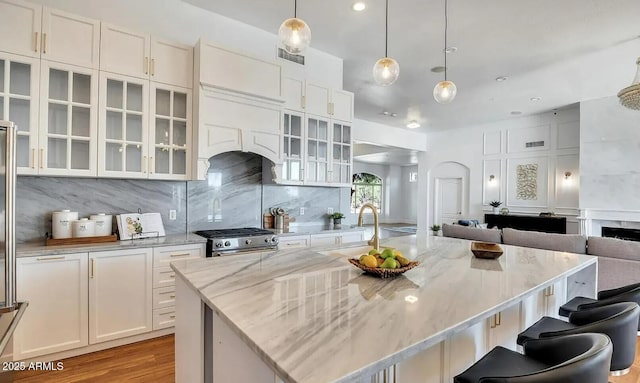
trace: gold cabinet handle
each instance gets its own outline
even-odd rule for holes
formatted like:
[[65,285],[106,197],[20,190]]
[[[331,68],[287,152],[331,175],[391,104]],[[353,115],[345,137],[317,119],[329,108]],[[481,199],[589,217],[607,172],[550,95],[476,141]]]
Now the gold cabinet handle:
[[36,168],[36,153],[35,155],[36,149],[32,149],[31,164],[31,168],[34,169]]
[[175,299],[175,294],[173,294],[171,295],[170,296],[171,299]]
[[39,257],[38,256],[37,261],[46,261],[61,260],[65,259],[65,256],[60,256],[56,257]]
[[302,243],[300,242],[288,242],[284,244],[287,246],[298,246]]
[[94,269],[95,265],[94,267],[95,259],[93,258],[91,258],[90,269],[90,278],[94,278]]
[[175,319],[175,315],[170,315],[170,319]]
[[147,171],[148,164],[147,161],[147,156],[143,156],[143,173],[145,173],[146,175]]
[[143,62],[144,69],[144,73],[147,74],[148,74],[149,70],[149,59],[146,55]]
[[151,70],[151,75],[154,76],[155,74],[155,59],[151,59],[151,66],[150,64]]
[[302,109],[305,109],[306,107],[306,96],[302,95],[301,98],[301,105]]
[[154,157],[150,157],[150,166],[151,170],[150,172],[152,175],[155,171],[155,166]]
[[38,41],[39,33],[37,32],[35,32],[35,40],[34,49],[37,54],[38,50],[38,45],[39,47]]
[[46,52],[47,42],[47,34],[45,33],[43,33],[42,40],[43,44],[42,53],[44,54],[48,53]]
[[40,163],[39,165],[41,169],[43,168],[44,164],[44,148],[41,148],[40,151]]
[[501,324],[501,312],[498,312],[497,315],[497,319],[496,326],[500,326]]
[[175,274],[174,273],[170,274],[169,278],[170,277],[171,278],[175,278]]
[[178,257],[187,256],[191,254],[189,253],[174,253],[169,255],[171,256],[169,257]]

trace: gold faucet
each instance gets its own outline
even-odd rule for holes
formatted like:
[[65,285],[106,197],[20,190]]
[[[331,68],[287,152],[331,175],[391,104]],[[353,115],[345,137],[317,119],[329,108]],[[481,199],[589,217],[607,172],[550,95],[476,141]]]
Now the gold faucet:
[[377,208],[370,203],[364,203],[361,207],[358,218],[358,226],[363,226],[363,213],[366,207],[371,209],[373,213],[374,217],[374,234],[372,238],[368,242],[368,244],[373,246],[375,249],[379,249],[379,222]]

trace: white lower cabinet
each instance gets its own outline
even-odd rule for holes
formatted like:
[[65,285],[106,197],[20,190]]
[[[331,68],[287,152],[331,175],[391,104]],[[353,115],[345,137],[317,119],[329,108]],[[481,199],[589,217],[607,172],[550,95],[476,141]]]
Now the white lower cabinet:
[[89,342],[93,344],[152,331],[152,248],[140,248],[140,249],[93,252],[89,254]]
[[315,234],[310,236],[310,246],[334,245],[339,244],[343,244],[362,241],[364,240],[364,231],[359,231],[357,232],[337,233]]
[[501,311],[495,314],[486,321],[486,325],[488,326],[488,339],[487,352],[497,346],[501,346],[516,351],[517,345],[517,336],[521,329],[521,309],[520,304],[516,304]]
[[301,235],[299,236],[292,236],[280,237],[278,245],[280,249],[301,248],[308,247],[310,243],[310,235]]
[[364,231],[360,231],[356,232],[351,232],[342,234],[340,240],[342,245],[343,244],[355,242],[359,242],[364,240]]
[[[88,253],[80,253],[55,256],[18,258],[16,264],[17,278],[17,297],[19,301],[28,301],[29,305],[14,334],[14,360],[20,360],[81,347],[88,345],[88,318],[87,314],[88,298]],[[126,307],[120,310],[121,314],[127,312]]]
[[552,284],[522,300],[522,327],[527,328],[544,316],[559,317],[558,312],[560,306],[566,303],[566,280],[563,279]]

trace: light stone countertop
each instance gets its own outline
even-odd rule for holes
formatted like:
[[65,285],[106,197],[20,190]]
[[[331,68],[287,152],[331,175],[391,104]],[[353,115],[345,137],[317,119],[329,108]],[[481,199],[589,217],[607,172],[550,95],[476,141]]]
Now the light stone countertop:
[[103,243],[75,245],[49,246],[45,246],[42,242],[38,243],[25,243],[16,245],[16,257],[19,258],[23,257],[42,256],[98,251],[120,250],[144,247],[154,247],[178,245],[184,245],[202,243],[206,243],[206,239],[200,236],[190,233],[185,234],[173,234],[157,238],[150,238],[131,240],[126,240]]
[[404,236],[384,240],[381,245],[394,247],[410,258],[421,261],[421,265],[394,279],[380,279],[366,275],[348,263],[346,252],[361,253],[365,242],[323,249],[313,248],[294,249],[181,262],[171,266],[214,312],[218,314],[247,344],[250,348],[286,382],[304,383],[347,382],[371,375],[440,342],[453,332],[464,329],[520,300],[524,296],[597,262],[597,257],[502,245],[505,253],[497,260],[474,259],[470,251],[470,241],[442,237]]
[[277,236],[282,237],[301,235],[326,234],[335,233],[366,231],[368,227],[364,227],[355,225],[340,225],[340,227],[336,227],[326,224],[328,225],[306,225],[290,226],[287,230],[277,229],[266,229],[273,231]]

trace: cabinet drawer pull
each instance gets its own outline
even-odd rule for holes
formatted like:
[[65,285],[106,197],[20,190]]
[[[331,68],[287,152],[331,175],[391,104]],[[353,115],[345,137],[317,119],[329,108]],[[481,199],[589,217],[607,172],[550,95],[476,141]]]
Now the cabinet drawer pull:
[[149,63],[149,58],[145,56],[144,61],[143,59],[144,74],[148,74],[149,70],[148,71]]
[[42,38],[43,44],[42,53],[44,54],[48,53],[46,52],[47,40],[47,34],[45,33],[44,32]]
[[48,261],[57,260],[61,260],[65,259],[65,256],[59,256],[57,257],[39,257],[38,256],[37,261]]
[[288,242],[284,244],[286,244],[286,246],[297,246],[301,245],[301,242]]
[[175,294],[173,294],[171,295],[170,296],[171,299],[175,299]]
[[189,253],[174,253],[169,255],[171,256],[169,257],[178,257],[187,256],[191,254]]
[[147,165],[148,167],[147,160],[147,156],[143,156],[143,173],[147,174]]
[[40,161],[39,165],[41,169],[43,168],[44,164],[44,148],[41,148],[40,151]]
[[169,277],[171,278],[175,278],[175,273],[172,273],[172,275],[171,273]]
[[31,164],[31,168],[34,169],[35,169],[36,165],[36,149],[32,149]]
[[37,54],[38,51],[38,39],[39,33],[37,32],[35,32],[35,40],[34,49]]
[[171,319],[175,319],[175,315],[170,315],[169,318]]
[[150,68],[151,66],[150,72],[151,70],[151,75],[154,76],[155,74],[155,59],[151,59],[151,63]]

